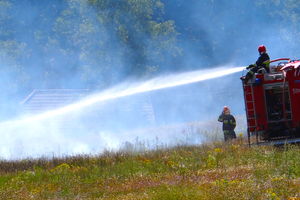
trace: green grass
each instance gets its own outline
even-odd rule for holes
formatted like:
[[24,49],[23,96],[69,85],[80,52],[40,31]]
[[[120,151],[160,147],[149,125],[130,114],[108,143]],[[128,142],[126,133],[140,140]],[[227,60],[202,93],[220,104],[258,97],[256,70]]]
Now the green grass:
[[233,144],[216,143],[207,145],[195,146],[180,146],[168,149],[137,153],[119,152],[115,153],[107,152],[98,156],[78,156],[61,158],[13,161],[0,161],[0,199],[101,199],[105,200],[136,199],[172,200],[201,199],[263,199],[300,199],[300,146],[288,146],[284,148],[266,147],[249,147],[240,141]]

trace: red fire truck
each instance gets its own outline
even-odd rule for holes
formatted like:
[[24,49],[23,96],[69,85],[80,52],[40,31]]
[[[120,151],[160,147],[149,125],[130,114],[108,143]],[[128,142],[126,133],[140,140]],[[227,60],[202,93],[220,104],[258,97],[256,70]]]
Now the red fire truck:
[[270,66],[270,73],[263,72],[257,73],[254,75],[252,79],[247,82],[243,82],[244,99],[245,103],[247,121],[248,139],[249,145],[254,143],[261,144],[271,144],[278,145],[286,143],[296,143],[300,142],[300,60],[291,61],[289,58],[282,58],[280,59],[272,60]]

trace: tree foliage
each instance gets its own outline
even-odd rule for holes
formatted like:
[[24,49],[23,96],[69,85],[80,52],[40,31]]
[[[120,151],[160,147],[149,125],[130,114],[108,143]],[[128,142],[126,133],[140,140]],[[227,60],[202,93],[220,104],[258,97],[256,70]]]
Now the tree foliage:
[[163,5],[159,0],[145,0],[141,1],[131,0],[71,0],[42,2],[38,3],[32,0],[26,0],[21,3],[14,0],[1,0],[0,5],[0,22],[2,30],[0,30],[1,64],[5,65],[13,61],[17,62],[22,73],[18,74],[18,81],[25,73],[28,77],[26,85],[32,87],[78,87],[101,88],[117,83],[129,76],[142,76],[163,68],[163,61],[177,55],[179,51],[176,47],[176,32],[174,22],[162,19]]

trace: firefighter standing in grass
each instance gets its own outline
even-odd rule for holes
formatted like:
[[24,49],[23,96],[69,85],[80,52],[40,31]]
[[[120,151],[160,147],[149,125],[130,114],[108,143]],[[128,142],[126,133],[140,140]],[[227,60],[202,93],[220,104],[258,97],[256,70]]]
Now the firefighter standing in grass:
[[264,71],[268,73],[270,72],[269,66],[270,62],[270,60],[269,56],[266,52],[266,47],[264,45],[260,45],[258,48],[259,55],[260,55],[255,64],[252,64],[245,68],[249,70],[245,77],[243,78],[245,83],[247,83],[249,79],[251,79],[255,73],[257,73],[262,69],[266,70]]
[[218,120],[219,122],[223,122],[223,130],[225,142],[226,141],[237,138],[234,130],[236,126],[236,121],[234,117],[230,113],[230,109],[226,106],[224,106],[222,113],[219,117]]

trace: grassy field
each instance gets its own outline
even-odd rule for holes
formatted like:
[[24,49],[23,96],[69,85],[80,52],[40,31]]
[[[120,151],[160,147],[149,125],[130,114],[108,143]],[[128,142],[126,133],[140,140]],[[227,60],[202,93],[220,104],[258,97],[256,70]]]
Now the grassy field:
[[0,161],[0,199],[101,199],[105,200],[136,199],[152,199],[156,200],[175,199],[189,199],[193,200],[200,199],[275,199],[300,199],[300,146],[288,146],[280,148],[272,147],[249,147],[240,141],[231,144],[217,143],[198,146],[180,146],[168,149],[137,153],[129,152],[106,152],[98,156],[81,156],[61,158],[14,161]]

